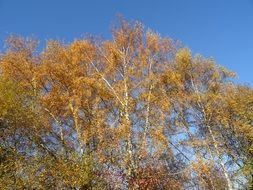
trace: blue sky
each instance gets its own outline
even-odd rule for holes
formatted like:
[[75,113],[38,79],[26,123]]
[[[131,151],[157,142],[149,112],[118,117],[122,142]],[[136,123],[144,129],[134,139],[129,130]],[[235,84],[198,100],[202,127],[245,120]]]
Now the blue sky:
[[148,28],[150,28],[164,36],[179,40],[193,51],[193,53],[199,53],[207,57],[213,57],[219,65],[223,65],[228,68],[238,73],[238,81],[253,86],[253,0],[152,0],[71,0],[0,0],[0,50],[3,50],[4,41],[8,35],[15,34],[38,38],[43,45],[46,39],[58,39],[67,42],[80,37],[85,33],[90,33],[103,36],[105,38],[110,38],[110,27],[116,19],[116,14],[121,14],[127,19],[140,21]]

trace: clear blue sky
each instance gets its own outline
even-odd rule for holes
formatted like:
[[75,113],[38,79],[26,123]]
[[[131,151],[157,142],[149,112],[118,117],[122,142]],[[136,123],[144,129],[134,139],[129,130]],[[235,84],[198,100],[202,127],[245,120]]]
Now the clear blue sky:
[[238,73],[240,83],[246,83],[253,86],[253,0],[152,0],[59,0],[0,0],[0,51],[3,47],[4,39],[10,34],[16,34],[24,36],[33,36],[39,39],[44,44],[46,39],[59,39],[67,42],[80,37],[87,32],[97,35],[101,35],[105,38],[110,38],[110,27],[115,20],[118,13],[122,14],[127,19],[141,21],[145,26],[159,32],[162,36],[174,38],[181,41],[195,53],[200,53],[207,57],[211,56],[216,60],[217,64],[222,65]]

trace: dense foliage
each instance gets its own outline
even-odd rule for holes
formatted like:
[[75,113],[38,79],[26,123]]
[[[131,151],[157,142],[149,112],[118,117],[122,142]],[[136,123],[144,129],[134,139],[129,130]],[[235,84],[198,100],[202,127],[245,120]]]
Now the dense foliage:
[[112,39],[107,40],[91,37],[76,40],[68,45],[54,40],[48,41],[45,49],[39,53],[36,40],[11,36],[7,41],[7,49],[0,56],[0,189],[146,189],[153,190],[206,189],[210,190],[237,189],[251,189],[253,184],[253,90],[249,87],[235,84],[231,81],[235,74],[220,66],[216,65],[213,59],[191,54],[190,50],[167,38],[163,38],[151,31],[146,31],[140,23],[129,23],[121,19],[118,25],[112,29]]

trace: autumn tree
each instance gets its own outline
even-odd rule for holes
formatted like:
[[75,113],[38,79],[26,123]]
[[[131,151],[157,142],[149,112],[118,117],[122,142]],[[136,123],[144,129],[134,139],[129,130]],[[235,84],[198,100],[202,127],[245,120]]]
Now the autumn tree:
[[41,53],[37,49],[38,43],[34,40],[11,36],[7,41],[8,49],[1,55],[0,64],[1,75],[0,96],[0,115],[1,137],[0,144],[1,176],[0,183],[2,188],[31,189],[171,189],[221,189],[248,188],[252,182],[252,91],[250,87],[240,86],[232,82],[235,73],[215,64],[215,60],[198,55],[195,56],[186,48],[169,38],[164,38],[137,22],[128,22],[121,18],[112,30],[112,39],[108,40],[89,36],[67,44],[54,40],[49,40]]

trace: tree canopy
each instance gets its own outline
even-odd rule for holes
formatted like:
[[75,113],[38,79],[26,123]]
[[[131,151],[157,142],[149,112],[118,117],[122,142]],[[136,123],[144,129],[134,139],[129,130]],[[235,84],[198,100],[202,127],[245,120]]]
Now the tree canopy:
[[49,40],[42,51],[38,51],[38,42],[34,39],[12,36],[7,39],[7,48],[0,57],[0,189],[148,189],[152,190],[199,189],[216,190],[253,189],[253,91],[251,87],[233,83],[236,74],[217,64],[212,58],[206,58],[200,55],[193,55],[189,49],[169,38],[164,38],[150,30],[146,30],[142,24],[121,19],[112,30],[112,38],[107,40],[91,36],[75,40],[68,44],[55,40]]

